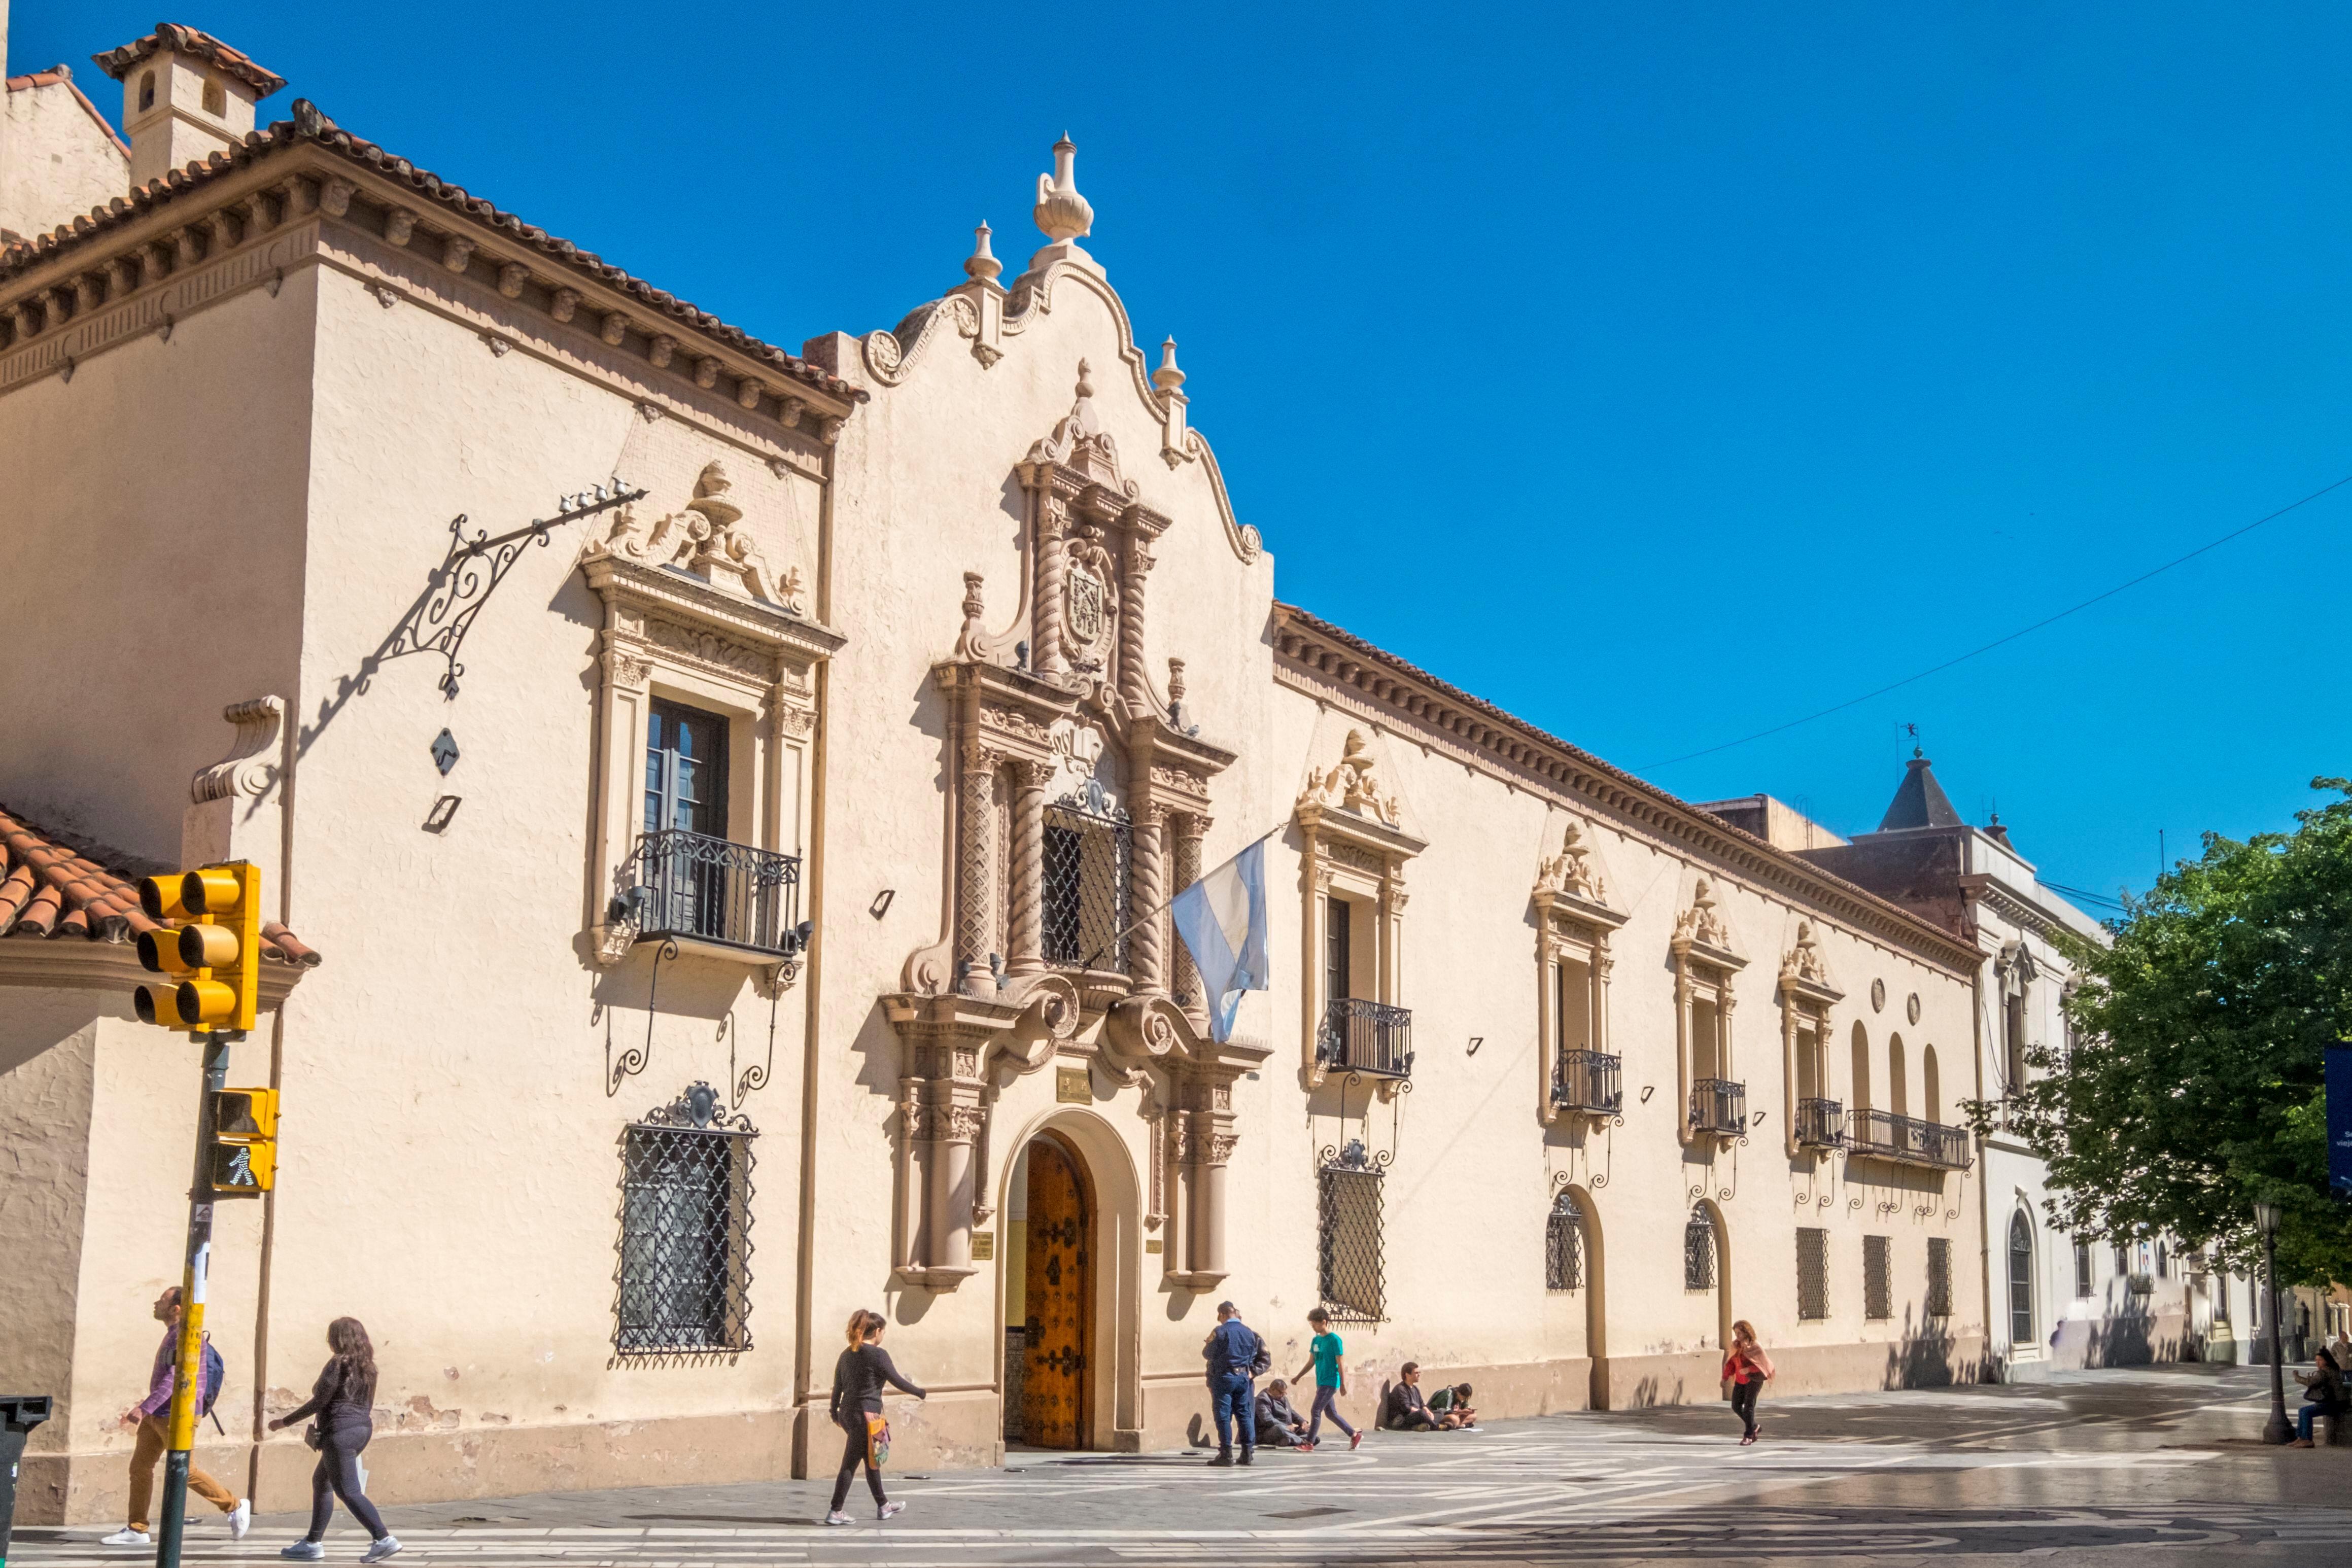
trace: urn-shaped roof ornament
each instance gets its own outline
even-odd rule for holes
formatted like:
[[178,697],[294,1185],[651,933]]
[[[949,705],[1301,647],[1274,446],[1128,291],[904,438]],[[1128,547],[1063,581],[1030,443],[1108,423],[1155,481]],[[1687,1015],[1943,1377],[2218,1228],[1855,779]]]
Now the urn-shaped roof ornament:
[[1090,232],[1094,214],[1090,204],[1078,193],[1075,182],[1075,146],[1066,134],[1054,145],[1055,173],[1038,175],[1037,200],[1033,211],[1034,221],[1050,243],[1034,255],[1027,269],[1031,275],[1042,273],[1055,261],[1066,258],[1100,271],[1091,256],[1075,242]]
[[1163,341],[1161,363],[1150,376],[1153,386],[1163,392],[1171,392],[1180,390],[1186,379],[1185,373],[1177,363],[1177,344],[1171,335]]
[[990,225],[984,220],[975,231],[975,251],[963,266],[967,275],[977,281],[987,282],[995,280],[1003,270],[1003,264],[992,254],[990,244],[992,232]]

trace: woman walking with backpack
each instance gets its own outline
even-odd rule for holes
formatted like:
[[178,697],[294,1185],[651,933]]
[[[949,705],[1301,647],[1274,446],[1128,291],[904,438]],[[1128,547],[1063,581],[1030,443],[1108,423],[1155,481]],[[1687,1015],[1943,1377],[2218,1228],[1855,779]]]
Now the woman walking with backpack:
[[879,1520],[887,1520],[903,1510],[905,1504],[887,1500],[879,1469],[887,1453],[888,1429],[882,1416],[882,1391],[886,1384],[923,1400],[927,1391],[904,1380],[879,1343],[887,1323],[881,1313],[861,1308],[851,1314],[845,1330],[848,1346],[837,1360],[831,1398],[831,1416],[843,1430],[845,1445],[825,1524],[841,1527],[854,1522],[843,1510],[853,1477],[863,1461]]
[[282,1558],[315,1562],[324,1557],[322,1543],[337,1496],[370,1533],[372,1542],[361,1560],[365,1563],[378,1563],[402,1551],[402,1543],[386,1530],[374,1506],[364,1495],[357,1459],[373,1435],[372,1403],[378,1378],[372,1343],[362,1324],[356,1318],[340,1317],[328,1325],[327,1339],[332,1354],[317,1380],[311,1398],[297,1409],[268,1423],[273,1430],[315,1416],[304,1437],[320,1455],[312,1478],[313,1501],[310,1526],[305,1537],[281,1550]]
[[1741,1447],[1757,1441],[1759,1428],[1755,1408],[1764,1384],[1775,1375],[1772,1364],[1759,1343],[1752,1325],[1743,1319],[1732,1324],[1732,1343],[1724,1362],[1722,1377],[1733,1385],[1731,1402],[1734,1413],[1741,1417],[1745,1427]]

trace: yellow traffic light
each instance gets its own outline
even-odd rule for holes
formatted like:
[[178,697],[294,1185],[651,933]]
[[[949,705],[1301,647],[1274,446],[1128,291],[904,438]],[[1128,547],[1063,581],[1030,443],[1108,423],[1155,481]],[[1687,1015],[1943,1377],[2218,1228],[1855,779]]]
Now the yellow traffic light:
[[148,971],[174,977],[169,983],[141,985],[133,1000],[141,1020],[180,1030],[250,1030],[257,1014],[261,912],[260,873],[251,862],[239,862],[146,878],[139,885],[142,908],[152,920],[184,923],[142,934],[139,956]]
[[266,1088],[224,1089],[212,1094],[214,1137],[207,1154],[207,1166],[212,1190],[216,1197],[253,1197],[273,1189],[278,1104],[278,1092]]

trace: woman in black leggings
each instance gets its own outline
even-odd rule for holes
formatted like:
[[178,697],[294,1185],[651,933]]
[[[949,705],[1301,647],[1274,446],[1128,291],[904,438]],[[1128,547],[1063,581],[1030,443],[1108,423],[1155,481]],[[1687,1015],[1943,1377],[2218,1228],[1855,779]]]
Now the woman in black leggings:
[[311,1398],[297,1409],[268,1423],[274,1430],[316,1416],[320,1458],[313,1477],[312,1522],[305,1538],[281,1550],[281,1557],[300,1561],[317,1561],[323,1557],[322,1541],[338,1496],[370,1533],[372,1543],[361,1560],[365,1563],[378,1563],[400,1552],[403,1544],[385,1529],[378,1512],[363,1492],[358,1471],[358,1457],[372,1437],[372,1402],[377,1378],[371,1341],[359,1320],[344,1316],[331,1322],[327,1336],[332,1355],[318,1379]]
[[844,1432],[845,1446],[825,1524],[839,1526],[854,1522],[843,1509],[853,1477],[863,1461],[879,1519],[887,1520],[906,1505],[887,1500],[879,1472],[871,1458],[866,1417],[882,1413],[882,1390],[886,1384],[921,1399],[928,1396],[924,1390],[905,1381],[879,1343],[887,1323],[881,1313],[861,1309],[850,1314],[846,1333],[848,1346],[837,1361],[831,1399],[831,1416]]
[[1755,1406],[1765,1384],[1775,1373],[1770,1360],[1759,1344],[1752,1326],[1743,1319],[1732,1324],[1732,1343],[1724,1361],[1723,1377],[1732,1384],[1731,1404],[1734,1411],[1743,1421],[1742,1447],[1756,1441],[1759,1433]]

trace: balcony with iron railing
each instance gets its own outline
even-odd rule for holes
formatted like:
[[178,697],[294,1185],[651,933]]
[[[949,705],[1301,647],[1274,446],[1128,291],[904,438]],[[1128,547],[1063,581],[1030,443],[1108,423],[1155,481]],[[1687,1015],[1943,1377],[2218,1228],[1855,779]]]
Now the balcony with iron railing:
[[1622,1109],[1621,1062],[1619,1056],[1580,1049],[1561,1051],[1550,1092],[1553,1104],[1563,1109],[1596,1114],[1613,1114]]
[[1411,1009],[1358,998],[1335,998],[1328,1003],[1317,1047],[1317,1058],[1328,1071],[1360,1072],[1369,1076],[1404,1079],[1411,1076],[1413,1054],[1411,1043]]
[[624,869],[619,904],[637,922],[636,941],[673,941],[682,947],[762,962],[789,957],[805,946],[809,933],[798,921],[799,858],[680,829],[643,833]]
[[1732,1138],[1746,1130],[1747,1119],[1744,1082],[1712,1078],[1699,1080],[1693,1086],[1689,1109],[1689,1122],[1692,1132]]
[[1850,1115],[1847,1144],[1851,1154],[1937,1169],[1966,1170],[1971,1166],[1967,1127],[1948,1125],[1872,1109],[1856,1108]]
[[1834,1100],[1810,1098],[1798,1101],[1797,1108],[1797,1143],[1801,1147],[1834,1149],[1843,1145],[1845,1140],[1844,1117],[1841,1103]]

